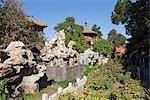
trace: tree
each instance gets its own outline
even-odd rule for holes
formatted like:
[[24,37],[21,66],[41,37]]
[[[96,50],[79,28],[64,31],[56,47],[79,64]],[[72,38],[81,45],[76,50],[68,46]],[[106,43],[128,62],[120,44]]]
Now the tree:
[[90,45],[89,45],[85,42],[84,37],[82,33],[83,29],[83,27],[75,23],[75,19],[72,17],[67,17],[65,21],[61,23],[58,24],[54,29],[57,31],[64,29],[66,37],[65,44],[66,42],[66,47],[68,43],[72,40],[76,42],[75,50],[76,49],[80,54],[80,52],[84,52],[86,49],[90,47]]
[[[137,68],[135,67],[140,67],[140,70],[142,73],[140,73],[140,77],[142,85],[147,88],[150,88],[149,82],[148,77],[149,79],[149,75],[144,73],[149,73],[148,70],[149,59],[148,61],[149,52],[150,34],[150,18],[149,7],[150,1],[148,0],[138,0],[134,1],[128,0],[118,0],[118,1],[113,12],[112,13],[112,17],[111,15],[112,21],[115,24],[123,23],[121,24],[125,25],[126,31],[127,34],[131,36],[128,40],[127,48],[128,60],[126,60],[126,64],[127,62],[128,66],[132,66],[131,69],[132,69],[133,75],[131,75],[135,78],[139,78],[137,75]],[[145,67],[141,67],[141,66],[145,65]],[[144,63],[143,61],[144,58]],[[147,62],[146,60],[147,58]]]
[[132,38],[128,39],[129,44],[128,45],[128,51],[132,52],[136,50],[140,51],[140,53],[142,49],[140,48],[145,47],[149,48],[150,36],[149,32],[150,26],[150,20],[149,5],[150,1],[148,0],[137,0],[132,2],[131,0],[118,0],[117,5],[116,3],[115,8],[113,12],[112,13],[111,20],[112,18],[112,23],[119,25],[117,24],[121,23],[124,24],[126,28],[126,33],[129,35],[131,35],[131,37]]
[[[3,1],[0,7],[0,46],[1,44],[4,48],[12,41],[21,41],[28,45],[40,45],[40,43],[44,41],[43,37],[39,37],[38,32],[36,31],[32,28],[33,24],[28,18],[26,14],[23,12],[22,7],[23,4],[20,2],[16,0],[3,0]],[[38,42],[39,41],[41,42]]]
[[115,29],[113,29],[109,32],[108,37],[108,41],[112,43],[113,44],[115,40],[116,35],[117,33]]
[[99,28],[95,23],[92,27],[92,30],[98,33],[99,38],[101,38],[102,34],[100,30],[100,26]]
[[116,33],[118,32],[114,29],[113,29],[109,32],[108,37],[108,41],[112,44],[113,44],[114,47],[125,44],[126,39],[125,36],[124,36],[120,33]]

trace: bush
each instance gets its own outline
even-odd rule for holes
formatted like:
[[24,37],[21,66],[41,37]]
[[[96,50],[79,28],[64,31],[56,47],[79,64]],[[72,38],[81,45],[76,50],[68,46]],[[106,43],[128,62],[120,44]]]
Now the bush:
[[88,76],[88,74],[95,71],[98,67],[97,65],[93,66],[84,65],[84,75]]
[[[43,89],[39,92],[32,94],[33,93],[27,94],[19,98],[19,100],[40,100],[41,97],[42,99],[42,94],[47,93],[48,94],[52,94],[56,92],[57,92],[57,88],[58,88],[57,84],[53,83],[51,84],[53,85],[48,85],[47,87]],[[18,100],[18,99],[17,98],[17,100]]]
[[65,94],[58,96],[58,100],[67,100],[71,98],[71,100],[80,100],[84,99],[91,100],[106,100],[110,99],[117,100],[139,100],[143,99],[144,95],[143,89],[141,88],[140,83],[139,81],[135,80],[134,81],[131,77],[130,78],[131,74],[130,72],[126,72],[123,70],[122,69],[122,65],[118,63],[110,64],[110,63],[105,65],[97,67],[97,70],[95,70],[89,73],[88,75],[88,79],[86,84],[83,90],[84,91],[78,91],[71,93]]
[[108,56],[112,56],[111,55],[113,51],[113,45],[112,47],[111,43],[104,39],[99,39],[98,41],[94,43],[93,47],[93,51],[100,52],[98,53],[104,54]]
[[69,78],[68,79],[63,81],[57,82],[59,86],[63,87],[61,88],[66,88],[67,87],[69,82],[74,83],[75,83],[76,79],[73,77]]
[[7,82],[9,81],[5,80],[0,80],[0,100],[5,100],[9,99],[9,95],[7,90],[7,86],[6,88],[7,85]]

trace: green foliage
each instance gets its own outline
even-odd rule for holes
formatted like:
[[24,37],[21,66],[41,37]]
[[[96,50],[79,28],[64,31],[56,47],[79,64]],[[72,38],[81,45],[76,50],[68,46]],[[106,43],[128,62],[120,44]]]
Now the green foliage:
[[88,76],[88,74],[96,70],[98,67],[97,65],[93,66],[84,65],[84,75]]
[[98,33],[99,38],[101,38],[102,34],[100,30],[100,26],[99,28],[95,23],[92,27],[92,30]]
[[83,27],[75,23],[75,19],[72,17],[67,17],[65,21],[61,23],[58,24],[54,29],[57,31],[64,29],[65,30],[66,40],[65,39],[66,47],[68,43],[72,40],[76,42],[76,44],[75,48],[79,53],[83,52],[91,46],[85,42],[82,32],[83,31]]
[[[66,37],[66,41],[65,39],[66,47],[68,43],[72,40],[76,42],[75,49],[80,53],[81,53],[88,49],[89,48],[91,48],[91,44],[90,44],[86,42],[82,33],[83,29],[82,26],[79,25],[75,23],[75,19],[72,17],[67,17],[65,21],[66,22],[59,23],[55,28],[56,31],[58,31],[62,29],[66,30],[65,31]],[[102,39],[100,39],[102,35],[101,30],[100,32],[100,27],[96,26],[98,25],[93,25],[92,28],[92,30],[98,33],[99,33],[99,40],[93,45],[93,49],[94,51],[102,53],[107,55],[111,55],[112,51],[112,47],[110,43],[106,40]]]
[[90,44],[86,43],[84,39],[82,38],[78,38],[81,40],[78,40],[82,42],[80,43],[81,42],[76,42],[75,49],[80,53],[84,52],[86,50],[91,47]]
[[68,79],[63,81],[57,82],[59,86],[63,87],[61,88],[66,88],[67,87],[69,82],[74,83],[75,83],[76,79],[73,77],[72,77],[68,78]]
[[99,39],[98,41],[94,43],[93,48],[93,50],[102,54],[108,55],[111,56],[113,49],[113,45],[112,47],[111,43],[104,39]]
[[17,0],[4,0],[3,4],[0,7],[0,45],[2,45],[4,49],[11,41],[21,41],[28,45],[35,45],[42,46],[43,44],[44,38],[42,34],[42,36],[31,26],[35,26],[34,25],[31,21],[30,22],[26,14],[23,12],[22,7],[23,4]]
[[117,34],[116,30],[114,29],[113,29],[109,32],[108,37],[108,41],[112,43],[114,47],[125,44],[126,39],[124,35],[123,37],[123,35],[119,33]]
[[32,93],[24,95],[25,96],[20,97],[20,99],[18,100],[40,100],[38,99],[42,98],[42,94],[47,93],[48,94],[52,94],[56,92],[58,87],[56,84],[55,84],[48,86],[39,92],[32,94]]
[[6,80],[0,80],[0,100],[8,100],[9,96],[7,89],[7,88],[6,85],[7,87],[7,82],[9,81]]
[[[83,90],[82,91],[78,91],[71,93],[65,94],[61,94],[63,95],[58,96],[58,100],[69,100],[69,98],[73,99],[74,100],[109,100],[107,99],[114,100],[139,100],[143,99],[144,95],[144,93],[140,85],[140,82],[136,80],[134,80],[130,77],[131,75],[131,73],[130,72],[126,72],[121,68],[123,68],[121,64],[111,61],[109,61],[109,63],[105,65],[97,67],[97,70],[95,70],[91,71],[88,75],[88,79],[86,84]],[[126,74],[123,74],[124,73]]]
[[118,0],[116,6],[115,4],[115,9],[113,13],[112,11],[112,16],[111,17],[113,25],[114,24],[119,24],[121,22],[123,25],[125,23],[128,18],[129,13],[130,14],[131,0]]
[[136,1],[128,0],[118,0],[117,5],[116,3],[115,8],[113,12],[111,17],[112,23],[117,24],[121,23],[125,25],[126,31],[127,34],[132,36],[130,37],[132,38],[128,39],[129,44],[128,47],[128,51],[133,52],[131,51],[137,50],[142,48],[140,47],[149,47],[150,36],[149,32],[150,26],[150,20],[149,5],[150,1],[148,0],[134,0]]

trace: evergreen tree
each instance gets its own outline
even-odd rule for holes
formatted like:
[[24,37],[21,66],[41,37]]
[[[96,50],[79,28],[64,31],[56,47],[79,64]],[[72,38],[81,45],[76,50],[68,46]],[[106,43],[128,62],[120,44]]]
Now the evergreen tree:
[[100,30],[100,26],[99,28],[95,23],[92,27],[92,30],[98,33],[99,38],[101,38],[102,34]]
[[33,24],[28,18],[27,15],[23,12],[22,7],[23,4],[20,2],[16,0],[3,0],[3,2],[1,2],[0,11],[0,45],[2,45],[4,49],[11,41],[21,41],[28,45],[38,45],[43,44],[44,37],[39,37],[39,33],[32,28]]
[[85,42],[84,37],[82,33],[83,29],[83,27],[75,23],[75,19],[72,17],[67,17],[65,21],[63,22],[58,24],[54,29],[57,31],[64,29],[65,31],[66,37],[66,41],[65,39],[66,47],[68,43],[72,40],[76,42],[76,44],[75,49],[79,52],[83,52],[91,46]]
[[109,32],[108,37],[108,41],[111,42],[111,43],[114,47],[125,44],[126,39],[125,36],[124,36],[120,33],[116,33],[118,32],[114,29],[113,29]]
[[131,37],[132,38],[128,39],[129,44],[128,47],[128,51],[132,52],[136,50],[141,51],[142,49],[140,48],[145,47],[149,47],[150,37],[150,30],[149,32],[150,26],[150,20],[149,5],[150,1],[148,0],[138,0],[134,1],[130,0],[118,0],[117,5],[116,3],[115,8],[113,12],[112,13],[111,20],[112,18],[112,23],[117,24],[121,23],[125,25],[126,29],[126,33],[129,35],[131,35]]

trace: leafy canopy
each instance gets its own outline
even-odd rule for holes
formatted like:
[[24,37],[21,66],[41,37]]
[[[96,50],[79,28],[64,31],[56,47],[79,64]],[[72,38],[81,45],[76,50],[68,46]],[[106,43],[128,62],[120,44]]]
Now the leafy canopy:
[[1,44],[4,48],[12,41],[21,41],[28,45],[38,45],[43,44],[44,40],[43,33],[42,36],[32,27],[33,25],[33,23],[31,21],[30,22],[26,14],[23,12],[22,7],[23,4],[17,0],[3,0],[3,2],[1,2],[0,9],[0,46]]
[[92,26],[92,30],[98,33],[98,37],[101,38],[102,34],[100,30],[100,27],[95,24]]
[[75,23],[75,19],[72,17],[67,17],[65,21],[61,23],[58,24],[54,29],[57,31],[64,29],[65,30],[66,40],[65,39],[66,47],[68,43],[72,40],[76,42],[76,44],[75,48],[79,53],[82,52],[83,52],[91,46],[85,42],[84,37],[82,33],[83,29],[83,27]]
[[129,35],[131,35],[131,37],[132,38],[128,39],[129,43],[128,47],[128,51],[132,51],[137,50],[144,46],[145,47],[149,47],[150,36],[149,32],[150,26],[150,20],[149,5],[150,1],[148,0],[138,0],[134,1],[130,0],[118,0],[114,10],[111,17],[112,23],[119,25],[117,24],[121,23],[124,24],[126,29],[126,33]]
[[93,46],[93,50],[102,54],[109,56],[111,56],[113,49],[113,45],[112,47],[111,43],[104,39],[99,39],[99,40],[95,42]]
[[116,33],[118,32],[114,29],[113,29],[109,32],[108,37],[108,41],[112,43],[110,44],[113,44],[113,46],[116,46],[114,47],[125,44],[126,39],[125,36],[124,36],[120,33]]

